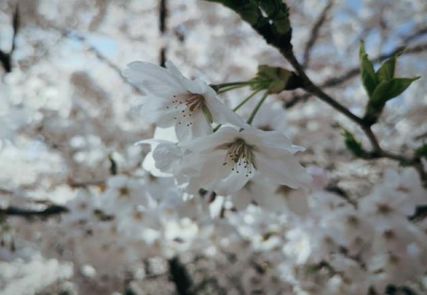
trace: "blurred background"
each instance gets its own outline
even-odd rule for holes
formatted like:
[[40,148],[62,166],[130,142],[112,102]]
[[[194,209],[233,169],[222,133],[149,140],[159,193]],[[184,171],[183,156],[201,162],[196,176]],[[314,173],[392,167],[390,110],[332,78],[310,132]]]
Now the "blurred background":
[[[127,64],[136,60],[162,64],[167,60],[173,61],[187,77],[199,77],[211,84],[245,80],[255,76],[259,64],[290,67],[276,49],[271,47],[233,12],[218,4],[197,0],[0,0],[0,207],[0,290],[0,294],[116,294],[173,294],[189,281],[198,286],[200,294],[284,294],[287,285],[265,267],[263,255],[248,247],[246,238],[234,238],[230,226],[219,221],[218,227],[206,229],[208,239],[186,219],[162,220],[174,207],[162,207],[153,215],[136,216],[134,220],[120,223],[110,216],[130,213],[115,203],[105,205],[123,183],[154,194],[157,188],[140,166],[148,149],[134,146],[135,142],[152,136],[154,128],[145,122],[139,108],[141,90],[127,82],[121,73]],[[386,0],[289,0],[295,52],[312,79],[357,114],[362,114],[366,96],[359,77],[358,57],[359,41],[365,40],[369,55],[377,63],[405,49],[398,66],[399,76],[423,76],[405,95],[389,104],[381,123],[374,127],[385,148],[404,153],[426,141],[427,89],[427,2],[423,0],[390,1]],[[374,164],[352,159],[345,148],[338,128],[339,124],[360,135],[358,129],[324,104],[296,90],[275,95],[262,109],[258,125],[282,130],[297,144],[308,147],[303,159],[305,166],[320,166],[328,170],[334,183],[356,194],[363,194],[378,178],[382,169],[396,164],[386,161]],[[247,93],[243,89],[222,96],[226,103],[233,108]],[[211,250],[213,236],[230,235],[227,243]],[[60,214],[64,208],[78,208],[64,217]],[[173,186],[164,179],[155,185]],[[99,201],[109,208],[98,212]],[[130,238],[141,235],[137,242]],[[264,291],[267,285],[274,291]]]

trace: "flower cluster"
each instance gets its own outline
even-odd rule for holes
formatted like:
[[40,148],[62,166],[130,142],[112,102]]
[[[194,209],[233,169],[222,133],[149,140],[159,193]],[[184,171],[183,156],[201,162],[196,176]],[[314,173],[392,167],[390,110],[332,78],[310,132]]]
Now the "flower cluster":
[[[171,62],[166,62],[166,68],[143,62],[132,62],[124,72],[124,76],[147,94],[143,97],[142,116],[159,127],[165,128],[174,127],[177,142],[156,139],[140,142],[151,144],[155,168],[169,174],[192,195],[201,190],[207,190],[223,196],[229,196],[239,192],[246,186],[250,186],[255,177],[258,182],[267,179],[272,186],[284,185],[293,188],[308,187],[312,180],[293,154],[304,149],[295,145],[283,134],[277,131],[265,131],[256,128],[247,123],[223,103],[212,88],[206,83],[198,79],[191,80],[184,77]],[[252,118],[256,115],[256,108]]]
[[[293,89],[301,82],[277,50],[261,41],[261,36],[225,6],[198,0],[97,1],[93,0],[53,1],[19,1],[19,26],[14,52],[10,56],[11,72],[3,72],[5,58],[0,61],[0,293],[6,295],[37,294],[175,294],[187,283],[187,293],[332,295],[427,294],[427,193],[418,176],[427,170],[427,158],[411,159],[426,142],[427,83],[421,79],[400,97],[388,102],[377,125],[371,126],[381,148],[392,157],[406,160],[380,159],[358,127],[315,97],[305,100],[304,89]],[[247,1],[289,3],[295,55],[304,65],[304,72],[321,88],[356,115],[362,116],[367,96],[358,78],[351,79],[357,71],[357,43],[363,37],[372,61],[407,46],[396,72],[427,76],[425,36],[426,0],[398,1],[336,1]],[[16,0],[0,1],[0,52],[10,54]],[[352,133],[364,158],[354,158],[345,147],[337,125]],[[169,61],[164,69],[151,63],[132,62],[124,73],[119,71],[125,64],[142,58],[156,64],[161,56],[179,62],[179,71]],[[318,26],[320,32],[311,45],[309,24]],[[160,15],[167,18],[162,33],[156,27]],[[395,72],[391,63],[390,71],[378,70],[384,74]]]

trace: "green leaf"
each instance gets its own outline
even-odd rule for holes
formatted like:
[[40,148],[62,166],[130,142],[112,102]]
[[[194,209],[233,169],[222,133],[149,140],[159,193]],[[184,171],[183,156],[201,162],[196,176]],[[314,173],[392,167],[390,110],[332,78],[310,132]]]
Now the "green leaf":
[[395,67],[397,59],[396,56],[393,56],[393,57],[384,62],[383,64],[376,73],[379,80],[380,81],[388,81],[394,78],[395,72]]
[[344,141],[346,146],[355,156],[360,157],[364,156],[366,153],[362,146],[362,145],[354,136],[351,132],[345,129],[343,129],[343,133],[342,134],[344,137]]
[[288,34],[291,28],[289,17],[288,6],[281,0],[258,0],[261,9],[266,13],[268,17],[273,23],[273,25],[278,33],[283,34]]
[[367,105],[365,114],[364,119],[370,126],[376,123],[387,101],[396,97],[403,93],[415,80],[419,79],[419,76],[414,78],[394,78],[390,80],[386,81],[382,81],[376,88],[369,101]]
[[421,77],[415,77],[413,78],[394,78],[388,81],[382,81],[376,88],[372,95],[371,99],[374,105],[379,105],[383,104],[389,100],[398,96],[404,92],[413,82]]
[[378,84],[378,78],[375,72],[374,67],[371,61],[370,61],[366,52],[364,42],[361,42],[360,47],[359,56],[360,60],[360,64],[361,76],[363,84],[369,96],[371,96],[373,93]]
[[239,14],[242,18],[244,20],[250,24],[252,25],[256,25],[262,16],[257,3],[257,0],[208,0],[206,1],[220,3],[230,8]]
[[423,157],[427,159],[427,144],[425,144],[420,147],[416,149],[415,154],[418,157]]

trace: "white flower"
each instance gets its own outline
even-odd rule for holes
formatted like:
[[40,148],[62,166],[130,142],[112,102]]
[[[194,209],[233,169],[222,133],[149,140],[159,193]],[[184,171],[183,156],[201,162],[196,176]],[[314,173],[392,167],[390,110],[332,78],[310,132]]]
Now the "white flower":
[[142,89],[149,95],[145,97],[143,105],[144,119],[151,123],[155,123],[160,127],[167,127],[174,126],[178,140],[183,141],[211,133],[212,131],[211,123],[214,122],[223,124],[228,123],[239,126],[242,125],[243,120],[219,101],[215,92],[209,85],[198,79],[192,80],[186,79],[170,61],[166,63],[167,69],[153,64],[141,62],[132,62],[123,73],[129,81]]
[[108,189],[104,194],[101,201],[100,208],[106,212],[110,214],[122,214],[126,215],[130,211],[139,206],[147,206],[148,201],[144,185],[137,179],[134,179],[127,176],[121,175],[111,177],[108,181],[107,184]]
[[238,130],[231,127],[224,127],[212,135],[196,139],[184,145],[191,152],[183,158],[184,165],[196,167],[198,172],[191,180],[190,189],[195,190],[201,188],[212,190],[221,195],[225,196],[238,191],[258,172],[267,177],[274,183],[295,188],[306,186],[311,180],[309,176],[293,155],[302,148],[291,144],[290,140],[282,134],[276,131],[262,131],[247,125],[244,129]]
[[414,214],[417,206],[426,204],[425,196],[427,195],[415,170],[413,169],[408,169],[399,174],[398,172],[390,170],[386,172],[383,182],[376,185],[370,195],[362,199],[359,204],[360,211],[372,221],[376,229],[382,231],[393,225],[398,226],[410,216]]

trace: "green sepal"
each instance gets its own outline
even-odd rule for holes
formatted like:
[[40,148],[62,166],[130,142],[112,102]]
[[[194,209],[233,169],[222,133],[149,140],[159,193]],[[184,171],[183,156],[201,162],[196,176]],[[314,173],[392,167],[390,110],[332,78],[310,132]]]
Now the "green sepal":
[[[253,79],[255,87],[266,89],[270,94],[279,93],[287,89],[290,79],[296,75],[295,73],[286,69],[279,67],[274,67],[266,65],[260,65],[258,68],[258,72],[256,78]],[[291,85],[295,88],[295,85]]]
[[202,107],[202,111],[204,115],[210,124],[214,123],[213,122],[213,117],[210,111],[207,106],[203,105]]

